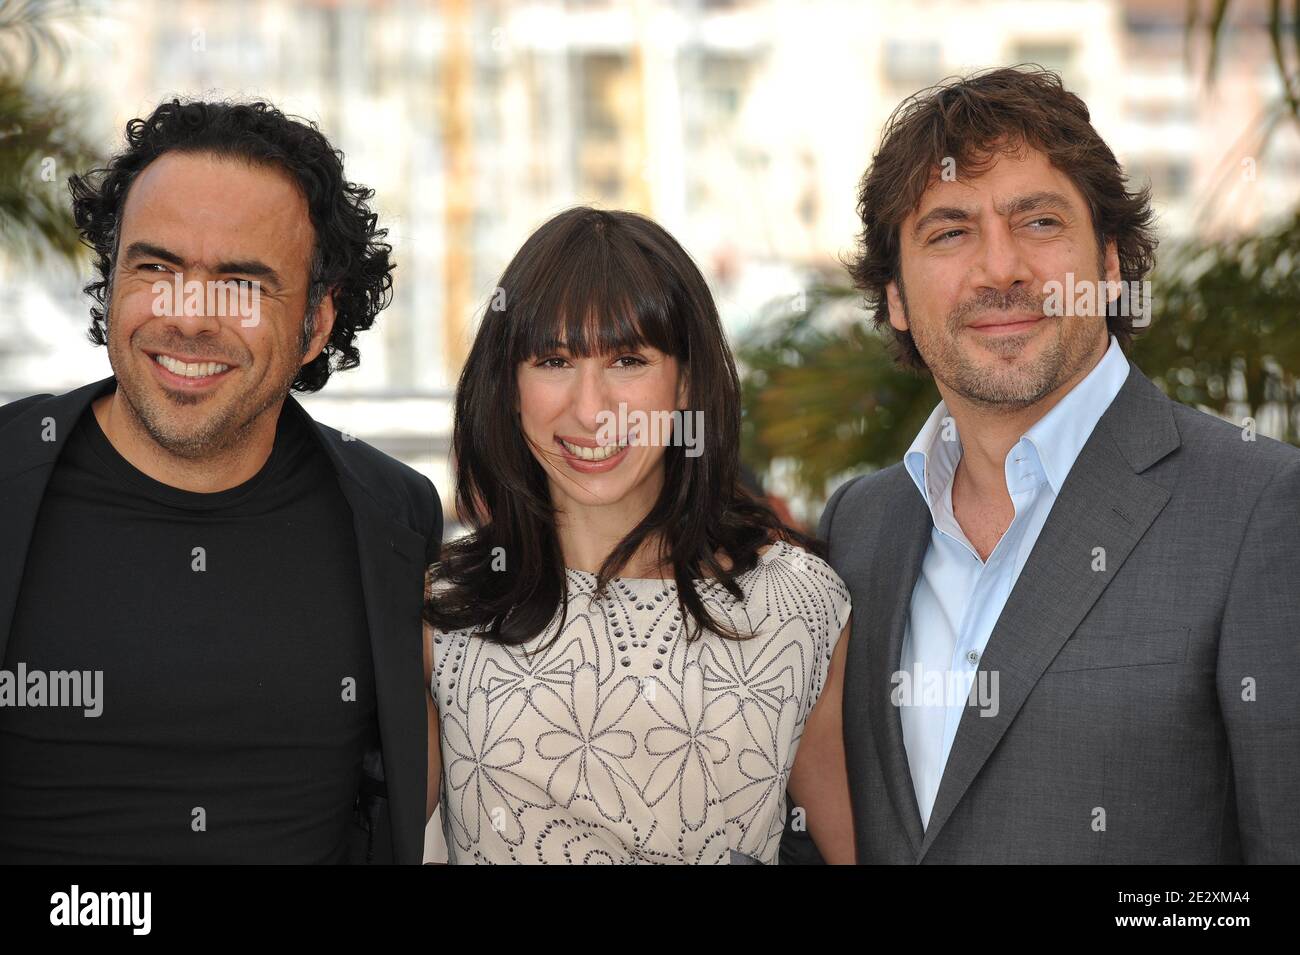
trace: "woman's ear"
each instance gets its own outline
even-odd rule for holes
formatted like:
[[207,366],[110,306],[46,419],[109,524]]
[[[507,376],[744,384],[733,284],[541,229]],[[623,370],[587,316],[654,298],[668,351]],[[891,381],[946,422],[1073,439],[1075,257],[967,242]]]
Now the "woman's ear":
[[677,409],[683,411],[688,410],[689,406],[688,402],[689,392],[689,370],[683,365],[679,365],[677,396]]

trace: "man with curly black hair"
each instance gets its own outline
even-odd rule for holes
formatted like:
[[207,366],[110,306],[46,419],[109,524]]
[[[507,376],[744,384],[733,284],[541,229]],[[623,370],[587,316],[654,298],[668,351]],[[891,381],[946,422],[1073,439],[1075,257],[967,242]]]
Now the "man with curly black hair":
[[0,862],[421,862],[426,809],[428,695],[422,683],[421,607],[425,567],[436,558],[442,527],[440,500],[428,479],[349,436],[315,423],[289,392],[312,392],[360,360],[355,339],[390,301],[393,265],[366,188],[345,179],[341,155],[315,126],[262,103],[172,102],[127,124],[125,148],[100,169],[70,179],[75,219],[96,260],[90,338],[107,348],[113,376],[61,396],[35,395],[0,409],[0,660]]

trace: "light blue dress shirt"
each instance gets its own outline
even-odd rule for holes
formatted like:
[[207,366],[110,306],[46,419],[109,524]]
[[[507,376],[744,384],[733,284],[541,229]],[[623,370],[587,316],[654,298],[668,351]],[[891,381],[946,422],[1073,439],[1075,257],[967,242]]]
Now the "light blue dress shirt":
[[[1016,512],[1011,524],[984,563],[955,520],[952,502],[953,479],[963,449],[944,402],[938,404],[903,459],[931,513],[933,530],[911,598],[900,665],[907,675],[895,681],[895,702],[899,704],[905,746],[923,825],[927,826],[945,767],[985,646],[1069,472],[1095,426],[1126,380],[1130,366],[1113,336],[1108,349],[1094,369],[1023,435],[1005,458],[1005,481]],[[982,680],[974,686],[978,698],[992,686]]]

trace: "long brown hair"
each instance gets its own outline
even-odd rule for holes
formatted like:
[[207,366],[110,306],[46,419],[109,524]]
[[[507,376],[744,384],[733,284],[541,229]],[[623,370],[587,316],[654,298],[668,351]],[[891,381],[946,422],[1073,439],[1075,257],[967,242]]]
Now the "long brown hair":
[[780,537],[822,556],[821,544],[783,525],[766,504],[750,495],[738,484],[741,408],[738,375],[711,295],[701,273],[678,242],[654,221],[635,213],[579,207],[557,215],[528,238],[505,270],[479,328],[457,388],[453,436],[458,510],[473,532],[444,546],[441,562],[433,567],[424,618],[442,631],[478,627],[485,638],[519,645],[543,632],[560,608],[562,630],[568,603],[567,581],[547,478],[530,449],[517,416],[519,363],[551,353],[560,343],[574,356],[610,355],[648,345],[676,358],[687,375],[687,414],[701,410],[707,437],[700,455],[690,456],[674,441],[665,448],[663,488],[648,514],[609,554],[597,576],[597,594],[649,540],[662,546],[661,559],[672,568],[683,619],[697,624],[690,640],[706,629],[728,638],[745,638],[711,614],[694,587],[694,579],[710,578],[739,600],[745,596],[735,580],[757,564],[760,548]]

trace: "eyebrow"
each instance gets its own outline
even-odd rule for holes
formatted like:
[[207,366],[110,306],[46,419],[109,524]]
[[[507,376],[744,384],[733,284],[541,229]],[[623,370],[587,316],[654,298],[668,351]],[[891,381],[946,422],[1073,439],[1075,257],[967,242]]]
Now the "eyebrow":
[[[1073,206],[1067,198],[1059,192],[1044,190],[1014,197],[1004,202],[995,204],[994,209],[1001,216],[1012,216],[1036,209],[1050,208],[1065,211],[1073,211]],[[977,210],[968,207],[950,206],[940,206],[932,209],[919,219],[912,229],[913,238],[917,238],[926,227],[939,222],[961,222],[973,220],[977,215]]]
[[[278,272],[265,263],[255,259],[246,260],[227,260],[216,263],[212,270],[216,274],[235,274],[255,277],[278,290],[283,287],[283,282]],[[187,264],[183,257],[165,248],[149,242],[137,241],[128,245],[124,257],[128,262],[144,258],[155,258],[181,268]]]
[[125,251],[124,258],[128,261],[144,258],[155,258],[160,259],[172,265],[181,266],[185,264],[182,257],[162,247],[148,242],[137,241],[130,244]]

